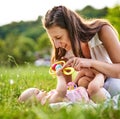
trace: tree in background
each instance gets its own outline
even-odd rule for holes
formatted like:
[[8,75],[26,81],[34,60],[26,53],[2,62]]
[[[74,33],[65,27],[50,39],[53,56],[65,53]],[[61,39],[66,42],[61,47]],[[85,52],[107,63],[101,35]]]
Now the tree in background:
[[34,53],[36,50],[36,44],[34,40],[30,38],[20,35],[20,36],[12,34],[8,34],[5,39],[0,41],[1,49],[2,52],[0,54],[0,64],[5,65],[13,66],[17,64],[24,64],[26,62],[32,62],[36,59],[34,57]]
[[45,54],[50,55],[51,53],[51,45],[50,41],[46,32],[44,33],[39,37],[38,37],[37,41],[39,54],[43,57],[45,56],[43,55],[47,55]]
[[116,5],[115,7],[111,8],[108,9],[108,13],[105,18],[108,19],[117,30],[119,34],[119,39],[120,37],[120,5]]
[[16,42],[16,46],[15,44],[13,51],[13,55],[19,64],[21,64],[27,62],[33,62],[35,60],[34,53],[36,50],[36,44],[34,40],[28,37],[23,36],[19,36],[19,37]]
[[106,16],[107,14],[107,12],[108,8],[106,7],[102,9],[95,9],[95,8],[91,6],[87,6],[81,10],[76,10],[77,13],[86,18],[102,18]]

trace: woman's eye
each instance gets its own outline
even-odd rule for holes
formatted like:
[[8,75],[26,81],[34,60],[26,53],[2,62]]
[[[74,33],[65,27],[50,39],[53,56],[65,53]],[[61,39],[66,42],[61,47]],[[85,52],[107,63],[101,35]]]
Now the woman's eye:
[[58,38],[58,40],[62,38],[60,37],[56,37],[57,40]]
[[59,38],[56,38],[56,40],[59,40]]

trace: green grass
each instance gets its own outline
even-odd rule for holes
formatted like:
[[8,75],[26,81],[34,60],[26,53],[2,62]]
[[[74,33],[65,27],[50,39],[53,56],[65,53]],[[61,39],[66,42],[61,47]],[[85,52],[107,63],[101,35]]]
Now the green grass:
[[55,79],[48,73],[49,67],[37,67],[30,65],[26,65],[28,66],[19,66],[12,68],[1,67],[0,70],[0,119],[119,119],[120,117],[120,107],[117,108],[119,109],[114,109],[111,102],[110,104],[110,102],[106,104],[101,104],[97,107],[91,107],[93,106],[86,107],[85,104],[74,104],[74,105],[70,107],[70,106],[63,108],[59,110],[54,110],[50,108],[48,104],[44,105],[46,106],[41,106],[41,104],[37,102],[32,103],[20,104],[17,100],[21,92],[27,88],[32,87],[36,87],[42,89],[44,89],[48,91],[54,88],[55,88],[56,83],[56,79]]

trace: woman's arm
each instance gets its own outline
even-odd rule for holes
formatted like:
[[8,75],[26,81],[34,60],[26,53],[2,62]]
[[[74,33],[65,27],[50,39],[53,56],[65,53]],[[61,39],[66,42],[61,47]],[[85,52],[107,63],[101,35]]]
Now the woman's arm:
[[109,64],[109,63],[102,62],[95,60],[93,61],[91,61],[91,67],[97,70],[102,73],[104,73],[107,77],[120,78],[120,63]]
[[69,66],[73,67],[76,71],[80,71],[81,69],[81,68],[85,67],[92,68],[100,72],[108,77],[120,78],[120,63],[116,63],[112,64],[107,63],[96,60],[83,58],[76,57],[71,59],[67,62],[66,63],[63,67],[64,68],[68,66]]
[[100,40],[104,43],[103,44],[107,51],[111,60],[114,63],[112,64],[108,63],[99,61],[97,60],[90,59],[84,58],[80,58],[76,57],[69,60],[63,67],[64,68],[68,66],[72,66],[74,68],[78,71],[83,67],[93,68],[93,69],[97,70],[108,77],[120,78],[120,43],[118,39],[117,35],[113,29],[113,28],[107,25],[105,25],[101,30],[98,35],[99,35]]
[[103,26],[101,30],[100,30],[98,34],[99,38],[103,43],[103,44],[109,55],[109,56],[113,63],[120,63],[120,42],[116,33],[113,29],[113,28],[107,25],[106,25],[104,26]]
[[93,60],[91,63],[91,67],[92,67],[101,72],[105,74],[107,75],[105,76],[111,77],[120,78],[120,43],[117,35],[113,29],[113,28],[107,25],[106,25],[104,26],[103,26],[98,35],[99,35],[100,40],[102,41],[104,46],[108,53],[110,58],[113,63],[114,64],[103,63],[105,62],[95,61]]

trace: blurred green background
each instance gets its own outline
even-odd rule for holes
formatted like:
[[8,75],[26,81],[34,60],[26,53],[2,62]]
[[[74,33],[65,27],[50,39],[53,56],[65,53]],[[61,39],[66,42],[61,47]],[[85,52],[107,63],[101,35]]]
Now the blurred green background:
[[[18,65],[22,65],[26,63],[34,63],[37,59],[41,58],[49,60],[50,59],[51,49],[51,45],[47,35],[44,29],[43,30],[42,21],[41,23],[42,16],[38,16],[37,20],[33,21],[27,21],[13,22],[9,24],[1,26],[0,27],[0,65],[9,66],[13,66],[17,64]],[[91,6],[87,6],[81,10],[77,9],[76,12],[83,16],[83,17],[88,19],[91,18],[104,18],[110,21],[112,25],[116,28],[119,34],[120,34],[120,5],[115,5],[115,6],[111,8],[105,7],[102,9],[95,9],[95,8]]]

